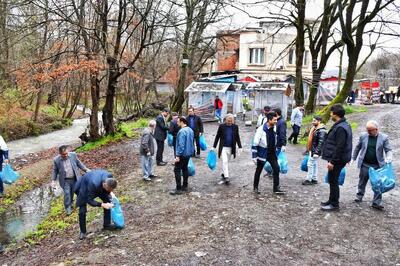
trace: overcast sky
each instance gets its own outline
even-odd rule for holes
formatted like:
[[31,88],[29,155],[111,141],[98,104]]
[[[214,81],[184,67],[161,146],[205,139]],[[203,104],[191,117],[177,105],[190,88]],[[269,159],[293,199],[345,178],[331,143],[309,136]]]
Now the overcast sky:
[[[252,4],[245,7],[245,13],[235,8],[231,7],[227,9],[229,16],[219,28],[234,29],[258,25],[256,18],[249,17],[249,15],[255,17],[262,17],[267,15],[268,9],[264,4],[256,5]],[[387,36],[381,36],[378,43],[379,50],[376,50],[371,58],[378,56],[382,52],[400,53],[400,46],[399,37]],[[323,10],[323,0],[310,0],[307,2],[306,13],[306,18],[311,19],[315,19]],[[366,36],[364,38],[364,45],[367,46],[363,48],[359,62],[360,64],[369,53],[368,43],[369,45],[371,39],[373,43],[378,35]],[[328,70],[337,69],[339,64],[339,53],[335,53],[331,57],[326,68]],[[385,19],[400,22],[400,16],[399,12],[385,12]],[[261,2],[263,1],[249,0],[241,0],[247,3],[256,2]],[[343,61],[345,66],[347,63],[347,55],[345,55]],[[239,6],[237,1],[233,1],[235,6]],[[400,0],[396,0],[396,4],[400,4]],[[376,1],[370,1],[372,5]],[[336,26],[340,29],[340,24]],[[395,30],[400,33],[400,30]],[[269,8],[271,8],[270,4]]]

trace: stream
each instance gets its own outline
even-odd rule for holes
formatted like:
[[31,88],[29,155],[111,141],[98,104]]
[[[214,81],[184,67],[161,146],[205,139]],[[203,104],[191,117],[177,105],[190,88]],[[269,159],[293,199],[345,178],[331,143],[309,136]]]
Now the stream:
[[[55,190],[48,184],[27,192],[15,203],[12,209],[0,214],[0,244],[7,245],[13,242],[17,242],[24,238],[28,232],[33,231],[36,227],[47,215],[50,209],[50,204],[53,198],[62,195],[62,190],[58,185]],[[72,126],[67,128],[42,135],[34,137],[30,137],[14,141],[8,142],[7,144],[10,151],[10,157],[15,158],[26,154],[39,152],[65,144],[70,145],[80,143],[79,136],[87,129],[89,122],[89,117],[74,120]],[[101,113],[99,113],[99,118],[101,123]]]

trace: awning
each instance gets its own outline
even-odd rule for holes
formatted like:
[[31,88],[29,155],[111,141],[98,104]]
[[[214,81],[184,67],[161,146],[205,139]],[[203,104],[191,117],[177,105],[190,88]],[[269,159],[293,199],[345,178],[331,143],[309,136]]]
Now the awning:
[[185,90],[185,92],[212,92],[225,93],[228,89],[231,84],[231,83],[210,82],[209,82],[192,82]]

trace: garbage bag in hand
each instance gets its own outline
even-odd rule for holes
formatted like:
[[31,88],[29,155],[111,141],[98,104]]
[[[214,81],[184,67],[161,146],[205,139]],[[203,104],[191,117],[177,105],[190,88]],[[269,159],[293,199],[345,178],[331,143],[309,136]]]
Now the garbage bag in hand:
[[206,162],[208,166],[211,170],[215,170],[216,169],[217,161],[217,156],[215,152],[216,151],[210,150],[206,158]]
[[[343,168],[342,169],[339,176],[339,184],[341,187],[344,183],[346,174],[346,170],[347,169]],[[328,173],[327,172],[324,178],[324,182],[326,183],[329,183]]]
[[264,169],[267,173],[271,175],[273,172],[273,170],[271,164],[267,161],[264,165]]
[[117,228],[123,228],[125,224],[124,223],[124,217],[123,213],[122,208],[118,199],[119,198],[113,197],[112,200],[112,204],[113,202],[114,206],[111,210],[111,217],[114,224]]
[[194,176],[195,174],[195,166],[191,158],[189,159],[188,168],[188,172],[189,176]]
[[374,168],[370,167],[369,170],[369,177],[372,189],[374,192],[379,194],[384,193],[389,191],[395,187],[396,176],[391,163],[390,163],[388,164],[387,164],[383,167],[379,169],[375,170]]
[[301,170],[305,172],[308,172],[308,163],[310,156],[307,154],[304,158],[301,164]]
[[13,170],[10,164],[6,164],[3,169],[1,173],[0,174],[1,180],[2,178],[3,183],[7,184],[11,184],[15,182],[19,179],[20,175],[19,173]]
[[168,146],[172,147],[173,145],[173,135],[169,133],[167,133],[167,138]]
[[285,174],[288,172],[288,162],[286,153],[283,151],[281,151],[278,156],[278,162],[280,169],[280,173]]
[[201,135],[199,139],[200,147],[200,149],[204,151],[207,150],[207,145],[204,135]]

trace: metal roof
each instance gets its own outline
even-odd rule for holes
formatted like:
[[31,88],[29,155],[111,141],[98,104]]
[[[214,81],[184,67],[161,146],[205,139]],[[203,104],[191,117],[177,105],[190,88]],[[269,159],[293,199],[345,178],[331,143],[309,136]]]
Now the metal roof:
[[225,93],[228,89],[231,84],[232,83],[227,83],[207,82],[192,82],[185,90],[185,92],[216,92]]
[[254,83],[249,83],[247,87],[245,88],[248,90],[273,90],[286,91],[289,89],[290,91],[290,87],[289,83],[277,82],[252,82]]

